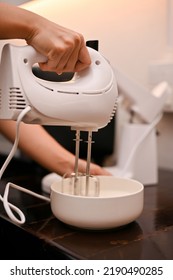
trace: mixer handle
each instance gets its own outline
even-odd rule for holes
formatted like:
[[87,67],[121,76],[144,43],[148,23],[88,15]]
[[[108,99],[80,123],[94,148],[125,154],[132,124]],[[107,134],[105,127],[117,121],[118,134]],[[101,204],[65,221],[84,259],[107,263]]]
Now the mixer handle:
[[[32,69],[32,67],[33,65],[37,63],[43,63],[47,61],[47,57],[41,54],[37,51],[31,46],[27,45],[28,46],[21,47],[21,53],[23,57],[23,60],[24,62],[29,64]],[[92,61],[96,61],[94,62],[99,63],[98,59],[97,61],[97,56],[99,56],[99,53],[95,50],[89,47],[87,47],[89,53]]]
[[21,55],[22,53],[24,63],[30,63],[28,64],[32,67],[35,63],[43,63],[47,61],[47,57],[41,54],[37,51],[31,46],[28,45],[21,48]]

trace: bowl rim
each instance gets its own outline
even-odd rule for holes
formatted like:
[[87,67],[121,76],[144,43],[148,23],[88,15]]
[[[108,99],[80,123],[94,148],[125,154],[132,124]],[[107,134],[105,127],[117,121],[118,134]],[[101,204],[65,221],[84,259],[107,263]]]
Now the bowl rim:
[[[51,188],[51,195],[52,197],[53,193],[60,195],[64,197],[72,197],[76,199],[87,199],[98,200],[103,199],[101,200],[114,199],[119,199],[136,195],[142,193],[143,193],[144,189],[144,185],[140,182],[134,179],[128,178],[119,177],[111,176],[112,177],[114,178],[114,180],[130,181],[131,182],[137,184],[139,189],[131,193],[128,193],[124,195],[116,196],[108,196],[104,197],[96,196],[90,196],[78,195],[70,194],[63,192],[60,191],[55,189],[55,184],[60,184],[61,181],[56,181],[52,183]],[[105,176],[99,175],[96,177],[102,178],[109,177],[109,176]]]

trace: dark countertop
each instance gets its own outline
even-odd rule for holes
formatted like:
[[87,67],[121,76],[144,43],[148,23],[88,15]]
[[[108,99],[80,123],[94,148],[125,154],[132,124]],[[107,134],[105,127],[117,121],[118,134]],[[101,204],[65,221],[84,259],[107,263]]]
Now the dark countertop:
[[[59,221],[52,215],[49,203],[13,189],[10,190],[9,201],[19,207],[24,213],[26,217],[26,223],[21,226],[13,224],[8,218],[3,207],[2,202],[0,202],[0,236],[4,243],[3,249],[0,252],[0,259],[79,259],[100,260],[105,259],[109,260],[114,259],[126,260],[143,259],[147,260],[168,259],[173,259],[173,172],[165,170],[159,170],[159,182],[157,185],[145,186],[144,210],[141,216],[134,222],[122,228],[106,231],[88,231],[71,228]],[[13,160],[0,182],[0,193],[3,193],[5,185],[9,181],[30,189],[41,194],[40,181],[41,183],[41,174],[33,169],[33,166],[27,163],[22,163],[17,160]]]

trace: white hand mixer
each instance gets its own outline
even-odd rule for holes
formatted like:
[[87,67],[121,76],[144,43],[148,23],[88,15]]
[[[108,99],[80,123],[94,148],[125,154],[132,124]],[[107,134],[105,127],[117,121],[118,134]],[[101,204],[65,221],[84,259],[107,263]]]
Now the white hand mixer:
[[[41,79],[35,76],[32,71],[33,65],[38,62],[45,62],[46,58],[38,53],[30,46],[16,46],[8,44],[3,47],[0,71],[0,119],[7,119],[16,120],[24,109],[29,108],[22,118],[24,122],[29,123],[47,125],[62,125],[69,126],[76,131],[76,152],[74,173],[70,175],[72,179],[73,191],[74,194],[81,194],[80,187],[80,177],[86,176],[86,184],[85,195],[88,195],[89,179],[93,178],[90,174],[90,168],[92,132],[107,125],[113,117],[116,110],[117,98],[117,87],[113,71],[107,60],[98,52],[93,49],[88,48],[92,63],[87,69],[74,75],[73,79],[67,82],[54,82]],[[79,174],[78,169],[79,148],[80,140],[80,131],[88,131],[88,146],[87,159],[86,174]],[[99,194],[99,186],[98,181],[94,177],[95,187],[95,195]],[[63,176],[66,178],[66,174]]]
[[[63,222],[76,227],[91,229],[107,229],[124,225],[133,221],[141,214],[143,207],[143,185],[133,180],[122,178],[118,178],[111,176],[90,176],[90,167],[92,136],[92,132],[107,125],[115,113],[117,101],[117,87],[112,68],[106,59],[95,50],[88,48],[92,62],[89,68],[79,73],[76,73],[71,81],[65,82],[53,82],[40,79],[33,74],[32,68],[35,63],[46,61],[46,58],[37,53],[32,47],[28,46],[19,47],[7,44],[3,49],[0,70],[0,119],[7,119],[17,120],[16,125],[16,138],[12,150],[0,171],[0,178],[16,149],[18,142],[18,135],[19,125],[22,120],[27,123],[62,125],[69,126],[76,131],[76,153],[74,173],[67,178],[66,173],[61,181],[55,181],[51,186],[51,194],[50,198],[35,193],[14,184],[8,183],[5,189],[4,196],[0,196],[7,214],[13,222],[20,224],[25,223],[25,217],[21,210],[8,201],[8,194],[10,186],[51,203],[51,208],[54,216]],[[78,166],[80,135],[80,130],[88,131],[88,145],[86,174],[79,174],[78,170]],[[15,212],[19,218],[12,213]]]

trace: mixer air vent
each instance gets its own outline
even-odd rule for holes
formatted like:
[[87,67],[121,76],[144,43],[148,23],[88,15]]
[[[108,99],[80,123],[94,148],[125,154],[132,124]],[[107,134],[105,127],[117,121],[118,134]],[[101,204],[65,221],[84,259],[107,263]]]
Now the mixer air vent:
[[110,116],[110,122],[112,120],[115,115],[117,109],[118,103],[118,97],[115,102],[113,110]]
[[9,88],[9,108],[12,109],[18,109],[20,110],[25,109],[26,105],[26,101],[22,94],[22,93],[19,87],[13,87]]

